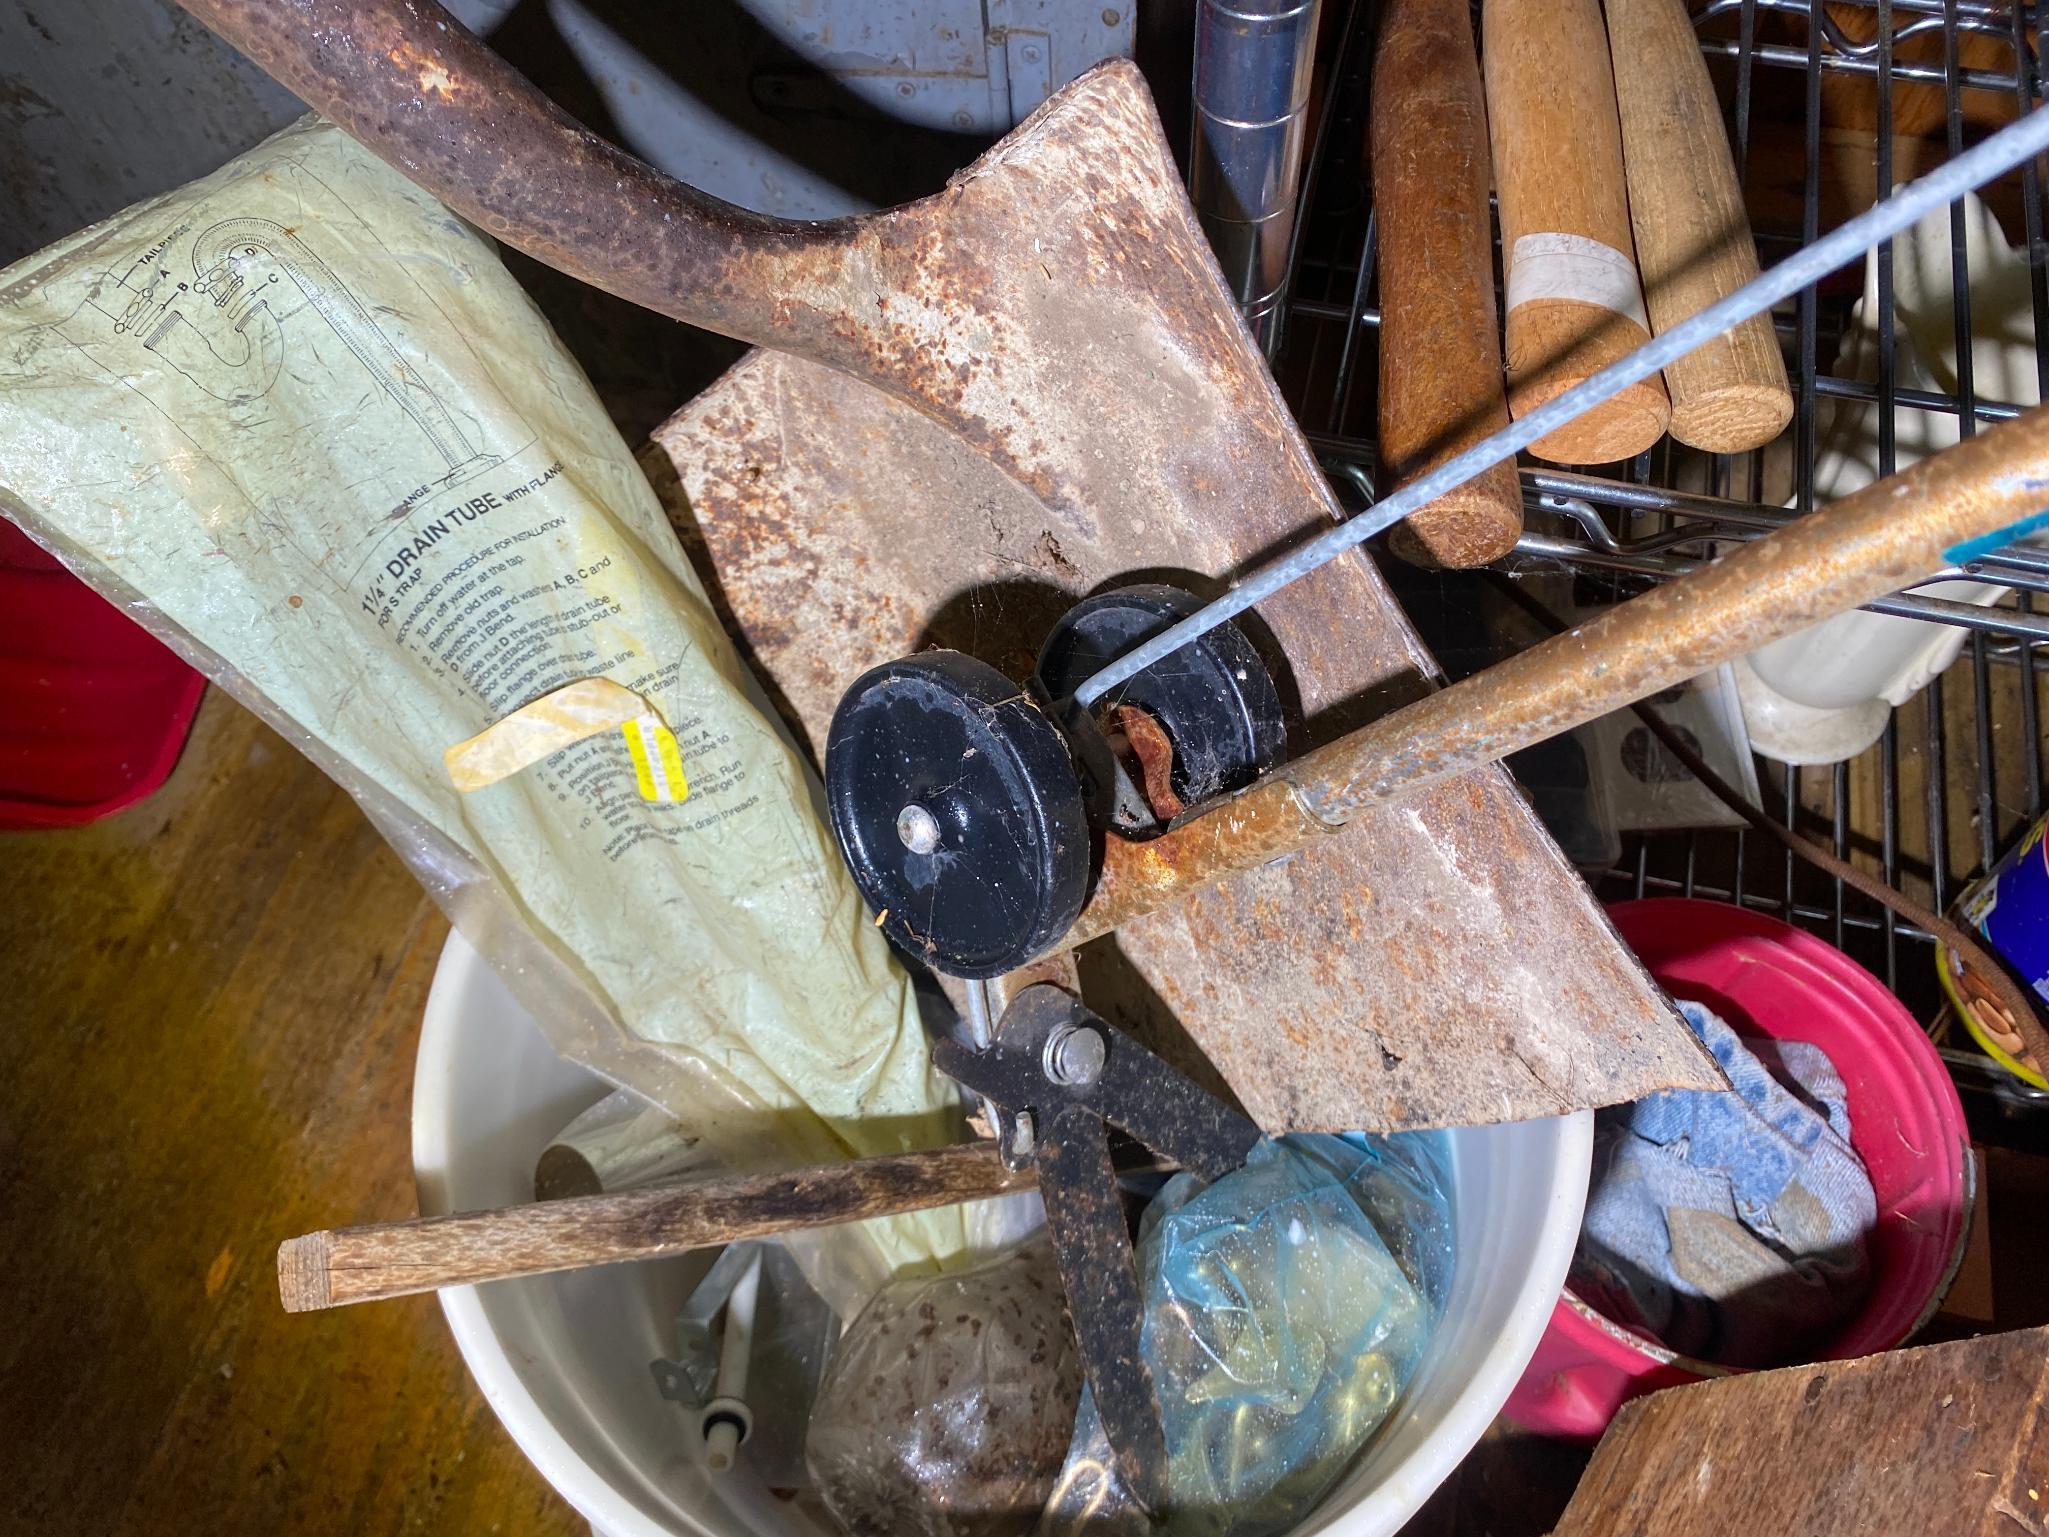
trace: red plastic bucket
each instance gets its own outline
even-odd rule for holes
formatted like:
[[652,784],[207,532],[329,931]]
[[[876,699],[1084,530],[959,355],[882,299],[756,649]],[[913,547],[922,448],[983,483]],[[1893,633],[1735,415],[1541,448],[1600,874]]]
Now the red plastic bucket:
[[[1702,1002],[1742,1034],[1809,1042],[1826,1050],[1845,1082],[1852,1143],[1872,1177],[1879,1217],[1871,1242],[1872,1290],[1864,1308],[1820,1358],[1852,1359],[1895,1347],[1933,1316],[1960,1262],[1967,1238],[1974,1174],[1963,1110],[1943,1063],[1918,1023],[1872,975],[1824,941],[1775,919],[1722,903],[1676,898],[1620,903],[1609,910],[1617,930],[1668,993]],[[1525,1428],[1562,1437],[1598,1437],[1623,1401],[1659,1388],[1730,1373],[1729,1369],[1683,1357],[1599,1315],[1567,1289],[1560,1297],[1543,1340],[1502,1412]]]
[[157,788],[176,765],[206,681],[131,619],[77,579],[6,520],[0,517],[0,828],[62,827],[85,823],[130,805]]

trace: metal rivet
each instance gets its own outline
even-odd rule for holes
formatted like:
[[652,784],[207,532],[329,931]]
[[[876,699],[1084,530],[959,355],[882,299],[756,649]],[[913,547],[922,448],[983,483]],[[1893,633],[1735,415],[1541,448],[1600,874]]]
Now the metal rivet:
[[914,854],[928,855],[936,851],[941,844],[941,830],[937,820],[930,811],[913,802],[901,809],[896,821],[897,834],[904,847]]
[[1085,1087],[1097,1081],[1104,1068],[1107,1051],[1106,1042],[1100,1033],[1084,1026],[1057,1027],[1048,1037],[1042,1055],[1042,1069],[1049,1081],[1066,1086]]

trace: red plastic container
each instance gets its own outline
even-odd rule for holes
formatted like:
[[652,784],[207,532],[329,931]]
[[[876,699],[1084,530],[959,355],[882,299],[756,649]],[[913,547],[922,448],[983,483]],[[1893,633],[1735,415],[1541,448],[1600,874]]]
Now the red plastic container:
[[176,765],[206,681],[133,621],[87,587],[7,521],[0,518],[0,828],[58,827],[85,823],[130,805],[158,787]]
[[[1706,1004],[1741,1034],[1814,1043],[1828,1053],[1845,1082],[1852,1143],[1872,1178],[1879,1215],[1871,1243],[1873,1287],[1865,1308],[1821,1357],[1848,1360],[1901,1344],[1936,1311],[1967,1244],[1974,1174],[1963,1111],[1946,1069],[1919,1024],[1871,974],[1820,939],[1772,918],[1722,903],[1685,899],[1656,899],[1615,905],[1609,912],[1620,934],[1668,993]],[[1563,1437],[1597,1438],[1624,1401],[1655,1389],[1730,1373],[1729,1369],[1683,1357],[1602,1317],[1568,1290],[1560,1298],[1539,1348],[1502,1412],[1525,1428]]]

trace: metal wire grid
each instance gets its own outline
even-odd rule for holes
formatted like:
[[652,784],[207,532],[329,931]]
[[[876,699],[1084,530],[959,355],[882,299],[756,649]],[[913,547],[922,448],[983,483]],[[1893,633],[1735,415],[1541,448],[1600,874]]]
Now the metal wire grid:
[[[1857,760],[1821,770],[1758,760],[1769,813],[1882,873],[1887,881],[1941,910],[2042,813],[2043,717],[2037,650],[2049,637],[2049,611],[2037,612],[2036,595],[2049,593],[2049,551],[2007,550],[1930,578],[1975,577],[2014,590],[1991,609],[1905,592],[1871,608],[1968,629],[1967,651],[1951,671],[1894,714],[1880,742]],[[1898,384],[1890,242],[1877,255],[1879,377],[1872,383],[1826,373],[1849,301],[1808,288],[1776,321],[1792,352],[1798,405],[1789,435],[1767,450],[1740,456],[1701,456],[1664,442],[1614,475],[1527,464],[1521,470],[1530,525],[1507,569],[1568,571],[1611,596],[1690,570],[1719,544],[1756,537],[1813,508],[1818,402],[1832,397],[1878,403],[1880,473],[1895,469],[1895,407],[1955,414],[1964,436],[2023,408],[1980,396],[1973,384],[1962,205],[1950,212],[1959,378],[1953,395]],[[1893,82],[1941,88],[1948,154],[1963,147],[1967,97],[2029,111],[2041,98],[2039,18],[2034,7],[1973,0],[1838,0],[1827,9],[1798,0],[1711,0],[1695,17],[1704,52],[1733,95],[1732,140],[1740,175],[1751,170],[1758,85],[1768,71],[1800,74],[1804,163],[1799,231],[1760,233],[1764,259],[1821,233],[1823,77],[1867,82],[1874,116],[1875,198],[1894,185]],[[1377,327],[1372,210],[1364,189],[1364,84],[1371,48],[1372,0],[1353,0],[1311,162],[1279,372],[1310,438],[1342,492],[1371,497]],[[1932,1026],[1944,1011],[1926,935],[1772,845],[1739,831],[1652,835],[1635,840],[1603,889],[1708,896],[1786,915],[1859,957]],[[2032,161],[2022,171],[2020,201],[2030,264],[2039,378],[2049,399],[2049,259],[2042,174]],[[1990,1066],[1957,1031],[1952,1069],[2014,1102],[2049,1105]],[[1996,42],[2007,68],[1962,65],[1958,46],[1967,35]],[[1940,63],[1897,57],[1917,37],[1940,42]],[[1842,24],[1851,4],[1873,15],[1869,42]],[[1790,477],[1791,509],[1765,504],[1766,483]],[[1804,30],[1804,47],[1771,38]]]

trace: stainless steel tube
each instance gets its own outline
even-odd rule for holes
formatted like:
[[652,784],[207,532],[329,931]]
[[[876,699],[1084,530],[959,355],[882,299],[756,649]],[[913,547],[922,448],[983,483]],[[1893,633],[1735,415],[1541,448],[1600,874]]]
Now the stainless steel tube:
[[1305,144],[1308,104],[1320,0],[1197,0],[1193,86],[1194,126],[1190,195],[1226,278],[1261,348],[1270,356],[1278,341],[1279,310],[1296,216]]

